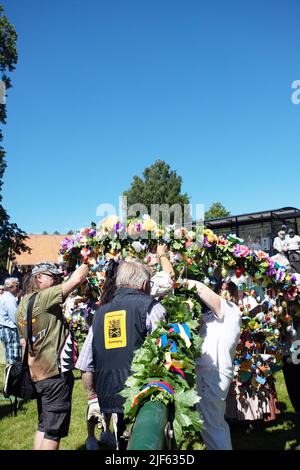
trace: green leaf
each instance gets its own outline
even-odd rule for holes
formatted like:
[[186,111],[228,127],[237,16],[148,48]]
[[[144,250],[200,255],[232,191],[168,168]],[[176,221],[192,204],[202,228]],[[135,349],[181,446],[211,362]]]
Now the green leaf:
[[192,390],[186,391],[181,390],[177,393],[176,394],[174,398],[176,405],[177,407],[177,404],[180,408],[181,406],[192,407],[197,403],[201,400],[200,399],[198,395],[196,390],[190,389]]

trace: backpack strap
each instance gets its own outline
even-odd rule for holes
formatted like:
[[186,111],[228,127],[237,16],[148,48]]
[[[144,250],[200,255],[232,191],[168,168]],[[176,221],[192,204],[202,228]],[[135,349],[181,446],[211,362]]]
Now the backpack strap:
[[26,347],[23,359],[23,365],[27,364],[28,358],[28,343],[30,343],[30,346],[33,351],[32,331],[32,314],[34,302],[37,295],[36,291],[30,298],[28,303],[27,312],[27,336]]

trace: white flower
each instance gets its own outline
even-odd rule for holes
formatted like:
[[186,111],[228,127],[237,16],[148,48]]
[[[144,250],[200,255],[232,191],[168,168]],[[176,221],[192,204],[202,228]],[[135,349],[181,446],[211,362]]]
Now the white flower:
[[136,241],[132,243],[132,247],[137,253],[141,253],[140,252],[145,250],[146,249],[146,245],[142,244],[140,241]]

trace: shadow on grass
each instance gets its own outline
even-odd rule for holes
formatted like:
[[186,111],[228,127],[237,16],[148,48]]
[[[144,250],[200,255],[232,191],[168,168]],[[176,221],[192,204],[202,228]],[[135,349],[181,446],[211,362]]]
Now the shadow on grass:
[[[252,422],[229,423],[231,433],[233,448],[235,450],[286,450],[294,448],[297,442],[299,442],[300,430],[300,413],[287,412],[283,411],[276,420],[268,423],[260,422]],[[252,430],[249,429],[249,424],[251,423],[253,426]]]
[[17,416],[19,412],[23,409],[23,405],[27,402],[26,401],[19,399],[15,402],[15,401],[14,397],[12,397],[10,402],[10,399],[6,399],[1,397],[0,412],[0,420],[5,417],[10,416],[13,418]]
[[[6,403],[1,402],[0,409],[0,420],[7,416],[11,416],[12,414],[12,406],[9,400],[8,399]],[[12,417],[13,419],[13,416]]]

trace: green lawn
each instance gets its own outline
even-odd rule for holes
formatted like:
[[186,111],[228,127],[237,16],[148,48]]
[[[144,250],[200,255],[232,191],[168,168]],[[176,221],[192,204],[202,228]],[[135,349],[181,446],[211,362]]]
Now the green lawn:
[[[271,450],[292,449],[300,439],[300,416],[294,412],[287,395],[282,373],[277,373],[277,383],[276,385],[282,413],[274,424],[267,425],[248,434],[242,426],[232,427],[232,438],[234,449],[243,449],[258,450],[262,449]],[[18,412],[17,417],[10,417],[10,407],[9,402],[0,401],[0,450],[27,450],[32,448],[32,440],[36,429],[37,421],[36,405],[35,401],[23,403]],[[66,450],[85,450],[84,444],[86,437],[86,425],[85,421],[86,407],[86,396],[80,378],[80,374],[76,370],[75,375],[75,385],[73,395],[72,415],[69,436],[61,441],[61,449]],[[4,366],[0,366],[0,386],[2,390]]]

